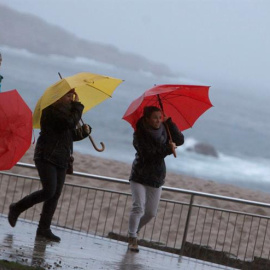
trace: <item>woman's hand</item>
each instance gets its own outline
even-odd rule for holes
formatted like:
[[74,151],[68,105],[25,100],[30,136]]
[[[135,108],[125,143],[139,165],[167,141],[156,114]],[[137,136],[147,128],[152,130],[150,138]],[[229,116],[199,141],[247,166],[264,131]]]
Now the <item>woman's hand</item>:
[[79,102],[79,98],[77,93],[75,91],[74,93],[74,101]]
[[165,122],[171,117],[169,117],[164,114],[163,118],[163,122]]
[[92,129],[88,124],[83,124],[83,126],[82,127],[84,131],[88,134],[90,134]]
[[172,149],[176,149],[177,148],[176,144],[172,141],[169,141],[169,143]]
[[172,118],[169,116],[164,115],[163,118],[163,122],[165,122],[169,120],[170,119]]

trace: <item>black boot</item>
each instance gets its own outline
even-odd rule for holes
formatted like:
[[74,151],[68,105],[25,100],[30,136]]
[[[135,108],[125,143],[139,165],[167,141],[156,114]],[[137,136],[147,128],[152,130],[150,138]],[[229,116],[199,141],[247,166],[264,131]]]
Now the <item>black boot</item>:
[[14,203],[12,203],[9,208],[8,220],[10,225],[13,227],[15,227],[17,220],[20,214],[20,210],[19,212],[16,208],[16,204]]
[[36,234],[37,237],[41,237],[46,239],[47,240],[56,242],[60,242],[61,240],[61,238],[57,236],[52,233],[51,229],[46,229],[38,228]]

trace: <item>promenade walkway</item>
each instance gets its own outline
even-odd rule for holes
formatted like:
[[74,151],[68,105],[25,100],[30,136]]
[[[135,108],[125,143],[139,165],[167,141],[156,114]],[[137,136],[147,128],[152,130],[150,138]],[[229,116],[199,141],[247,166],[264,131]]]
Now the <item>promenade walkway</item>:
[[15,228],[11,228],[8,223],[6,216],[0,214],[0,259],[5,259],[11,261],[16,261],[27,265],[40,266],[46,269],[58,269],[67,270],[71,269],[88,270],[147,270],[203,270],[226,269],[234,269],[214,264],[179,256],[164,252],[154,250],[149,248],[141,247],[140,253],[134,253],[127,250],[127,244],[122,242],[90,235],[79,233],[73,231],[60,228],[53,228],[54,232],[62,238],[61,242],[57,243],[44,241],[35,238],[36,224],[27,222],[19,219]]

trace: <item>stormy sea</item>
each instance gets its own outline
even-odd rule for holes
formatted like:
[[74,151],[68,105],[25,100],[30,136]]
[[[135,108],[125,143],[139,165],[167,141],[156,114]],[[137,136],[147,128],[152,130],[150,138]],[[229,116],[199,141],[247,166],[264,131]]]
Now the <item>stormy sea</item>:
[[[258,95],[254,92],[239,88],[235,89],[211,85],[210,92],[210,99],[214,106],[199,118],[192,128],[183,132],[185,136],[185,144],[177,149],[177,159],[172,156],[166,158],[167,170],[172,172],[224,183],[232,184],[256,190],[270,191],[270,129],[269,125],[270,109],[268,102],[269,96]],[[54,55],[48,57],[6,47],[2,47],[1,51],[4,56],[0,74],[5,77],[2,82],[2,91],[17,89],[33,112],[37,101],[47,87],[59,80],[58,71],[63,77],[82,72],[91,72],[106,75],[123,79],[124,81],[115,91],[112,97],[84,114],[84,122],[89,123],[93,129],[92,136],[96,143],[104,142],[106,148],[104,152],[98,152],[94,150],[89,140],[84,140],[74,145],[76,151],[87,154],[131,163],[134,157],[135,151],[132,145],[132,137],[133,131],[131,127],[122,117],[130,103],[148,89],[157,84],[175,83],[180,84],[199,84],[180,78],[173,78],[159,77],[140,71],[136,72],[110,65],[103,64],[84,58],[70,58]],[[33,139],[37,139],[39,131],[35,129]]]

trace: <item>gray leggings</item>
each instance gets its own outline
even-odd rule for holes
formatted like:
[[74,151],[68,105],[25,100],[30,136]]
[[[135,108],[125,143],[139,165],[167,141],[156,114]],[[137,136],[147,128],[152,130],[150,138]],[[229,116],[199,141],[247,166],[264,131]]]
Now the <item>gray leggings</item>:
[[130,181],[131,190],[132,194],[132,202],[133,200],[132,208],[130,213],[129,222],[129,237],[137,237],[137,234],[143,226],[147,224],[152,218],[156,216],[159,202],[161,194],[162,188],[156,188],[140,184],[133,181]]

